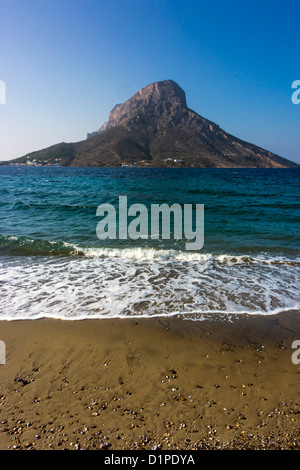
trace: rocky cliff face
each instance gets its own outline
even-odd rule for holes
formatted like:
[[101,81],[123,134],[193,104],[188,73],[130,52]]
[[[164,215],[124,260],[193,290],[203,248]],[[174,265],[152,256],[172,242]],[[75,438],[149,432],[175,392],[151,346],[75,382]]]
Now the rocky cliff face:
[[241,140],[227,133],[217,125],[188,108],[184,91],[171,79],[150,84],[142,89],[124,103],[116,105],[110,113],[109,119],[99,130],[89,134],[87,140],[71,144],[62,143],[47,149],[22,157],[19,161],[33,157],[36,161],[51,160],[51,155],[55,154],[57,160],[64,165],[79,166],[114,166],[129,165],[140,166],[149,165],[159,167],[168,166],[195,167],[279,167],[294,167],[298,165],[259,147]]
[[200,131],[206,129],[207,132],[219,131],[219,126],[203,118],[187,107],[185,92],[171,79],[151,84],[142,89],[131,98],[124,103],[116,105],[110,113],[108,121],[97,131],[88,135],[91,136],[103,132],[114,127],[121,127],[132,132],[159,132],[166,128],[192,130],[192,129]]
[[155,132],[166,126],[177,126],[188,112],[185,95],[184,91],[174,82],[170,80],[160,82],[157,82],[149,85],[137,92],[134,96],[124,103],[116,105],[110,113],[109,120],[99,129],[100,133],[112,127],[121,126],[130,130],[135,131],[146,130]]

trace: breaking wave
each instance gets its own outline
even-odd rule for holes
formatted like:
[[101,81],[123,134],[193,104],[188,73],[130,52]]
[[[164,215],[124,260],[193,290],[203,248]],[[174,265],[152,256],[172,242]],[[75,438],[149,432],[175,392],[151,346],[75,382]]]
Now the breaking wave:
[[187,319],[200,320],[205,314],[274,314],[300,308],[299,290],[300,258],[295,256],[275,256],[265,253],[246,255],[211,253],[137,247],[129,248],[86,247],[62,241],[53,241],[3,235],[0,238],[0,273],[1,301],[0,311],[1,319],[33,319],[45,317],[74,320],[85,318],[104,318],[143,317],[181,315]]

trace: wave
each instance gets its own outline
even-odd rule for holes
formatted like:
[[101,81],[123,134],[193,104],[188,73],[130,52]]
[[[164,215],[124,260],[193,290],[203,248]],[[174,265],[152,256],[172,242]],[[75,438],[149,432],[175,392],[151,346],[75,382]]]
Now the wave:
[[260,314],[267,315],[300,308],[299,297],[299,287],[300,259],[295,257],[275,256],[269,254],[243,255],[191,252],[169,249],[160,249],[141,247],[84,247],[71,243],[5,235],[0,235],[0,253],[5,254],[0,259],[1,319],[41,318],[45,317],[75,320],[86,318],[113,318],[181,315],[185,318],[199,320],[206,314]]
[[12,255],[49,256],[71,256],[93,258],[99,258],[103,257],[155,261],[171,260],[181,262],[209,262],[213,261],[221,265],[240,264],[250,264],[283,265],[300,266],[300,257],[273,256],[267,253],[263,253],[259,256],[227,254],[219,254],[191,251],[186,251],[171,249],[159,249],[152,247],[120,247],[116,248],[102,247],[89,247],[62,241],[56,241],[41,239],[35,239],[23,236],[5,235],[0,235],[0,253]]
[[97,205],[93,206],[88,206],[81,204],[72,204],[52,203],[48,202],[46,203],[29,201],[31,202],[17,201],[11,204],[10,202],[2,203],[3,206],[10,205],[11,210],[26,209],[31,209],[33,208],[39,210],[48,210],[53,208],[64,211],[82,211],[82,209],[87,209],[91,210],[95,212],[97,208]]
[[28,237],[22,236],[4,235],[0,235],[0,253],[4,254],[25,255],[43,255],[68,256],[75,255],[77,256],[84,255],[84,251],[83,251],[73,244],[62,241],[53,241],[41,239],[33,239]]

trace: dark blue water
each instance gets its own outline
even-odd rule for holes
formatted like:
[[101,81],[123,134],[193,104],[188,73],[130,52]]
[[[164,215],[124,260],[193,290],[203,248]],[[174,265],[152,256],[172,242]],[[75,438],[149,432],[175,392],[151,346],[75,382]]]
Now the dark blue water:
[[[37,318],[43,316],[70,318],[137,315],[167,315],[181,313],[190,318],[199,318],[206,312],[272,313],[299,306],[299,285],[300,169],[180,169],[13,167],[0,167],[0,241],[2,305],[0,314],[2,318]],[[96,209],[100,204],[109,203],[118,208],[119,195],[128,197],[128,206],[134,203],[144,204],[148,209],[154,203],[179,204],[204,204],[204,247],[198,251],[186,251],[185,240],[164,239],[112,240],[99,240],[96,234],[97,222]]]

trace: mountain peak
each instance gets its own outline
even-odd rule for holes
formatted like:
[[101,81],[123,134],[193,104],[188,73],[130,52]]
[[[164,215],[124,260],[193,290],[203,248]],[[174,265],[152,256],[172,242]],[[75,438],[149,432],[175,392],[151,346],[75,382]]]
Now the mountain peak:
[[179,116],[188,109],[186,101],[185,92],[180,88],[178,84],[172,80],[165,80],[152,83],[141,89],[125,102],[121,104],[117,104],[112,110],[109,115],[109,120],[96,132],[102,132],[112,127],[121,126],[131,130],[135,130],[142,125],[146,131],[155,130],[163,124],[170,123],[175,116]]
[[165,80],[152,83],[141,89],[132,97],[129,101],[133,99],[140,100],[146,100],[152,99],[156,101],[168,101],[175,100],[179,102],[183,108],[187,108],[185,93],[183,89],[173,80]]

